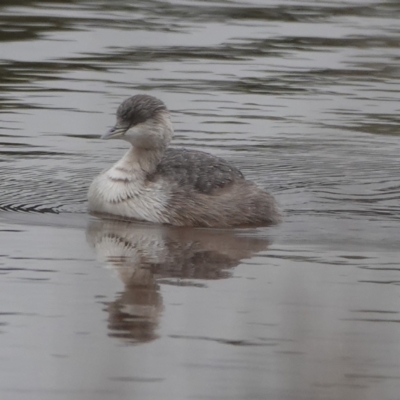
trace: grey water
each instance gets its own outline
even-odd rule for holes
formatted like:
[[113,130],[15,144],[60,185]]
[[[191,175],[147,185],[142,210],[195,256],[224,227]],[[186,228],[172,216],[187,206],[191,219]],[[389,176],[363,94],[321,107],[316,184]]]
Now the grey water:
[[[0,13],[0,398],[5,400],[172,399],[251,399],[298,400],[327,399],[398,400],[400,391],[400,117],[400,3],[396,0],[360,0],[332,1],[302,0],[199,1],[1,0]],[[161,97],[171,111],[175,131],[174,146],[204,150],[229,160],[259,185],[274,194],[284,212],[284,221],[279,227],[227,230],[189,229],[98,219],[86,213],[86,191],[93,177],[121,157],[127,146],[122,142],[103,142],[99,138],[114,122],[116,108],[123,99],[139,92]]]

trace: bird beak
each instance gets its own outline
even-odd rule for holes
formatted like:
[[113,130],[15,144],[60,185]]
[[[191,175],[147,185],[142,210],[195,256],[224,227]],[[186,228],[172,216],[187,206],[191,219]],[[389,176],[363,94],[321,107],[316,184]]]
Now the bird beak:
[[101,139],[107,140],[110,139],[120,138],[126,131],[126,128],[121,127],[116,125],[108,131],[103,135],[102,134]]

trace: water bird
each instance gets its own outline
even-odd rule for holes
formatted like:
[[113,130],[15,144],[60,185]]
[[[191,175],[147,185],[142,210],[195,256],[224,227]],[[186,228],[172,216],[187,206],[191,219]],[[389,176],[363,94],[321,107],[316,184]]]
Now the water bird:
[[162,101],[150,95],[139,94],[124,100],[117,109],[115,126],[102,136],[103,139],[122,139],[132,144],[127,153],[109,169],[104,171],[92,181],[88,194],[88,208],[91,213],[106,214],[131,219],[178,226],[206,227],[265,226],[279,223],[281,218],[275,199],[268,193],[246,179],[238,169],[223,159],[205,152],[185,149],[168,147],[174,134],[169,111]]

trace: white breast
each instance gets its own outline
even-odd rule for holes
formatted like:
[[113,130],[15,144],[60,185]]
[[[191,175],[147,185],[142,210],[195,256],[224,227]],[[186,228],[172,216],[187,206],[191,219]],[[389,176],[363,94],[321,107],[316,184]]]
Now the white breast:
[[99,175],[90,186],[88,195],[89,205],[89,211],[110,214],[158,223],[169,223],[166,214],[166,206],[168,199],[168,193],[165,192],[165,186],[158,182],[145,182],[145,176],[139,171],[126,170],[116,165]]

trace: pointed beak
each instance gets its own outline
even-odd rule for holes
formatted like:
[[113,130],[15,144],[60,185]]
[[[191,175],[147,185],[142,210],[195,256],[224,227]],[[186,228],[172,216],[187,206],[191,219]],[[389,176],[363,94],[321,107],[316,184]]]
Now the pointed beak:
[[110,139],[116,139],[121,137],[126,132],[126,128],[121,127],[119,126],[115,126],[112,128],[103,135],[102,134],[101,139],[107,140]]

